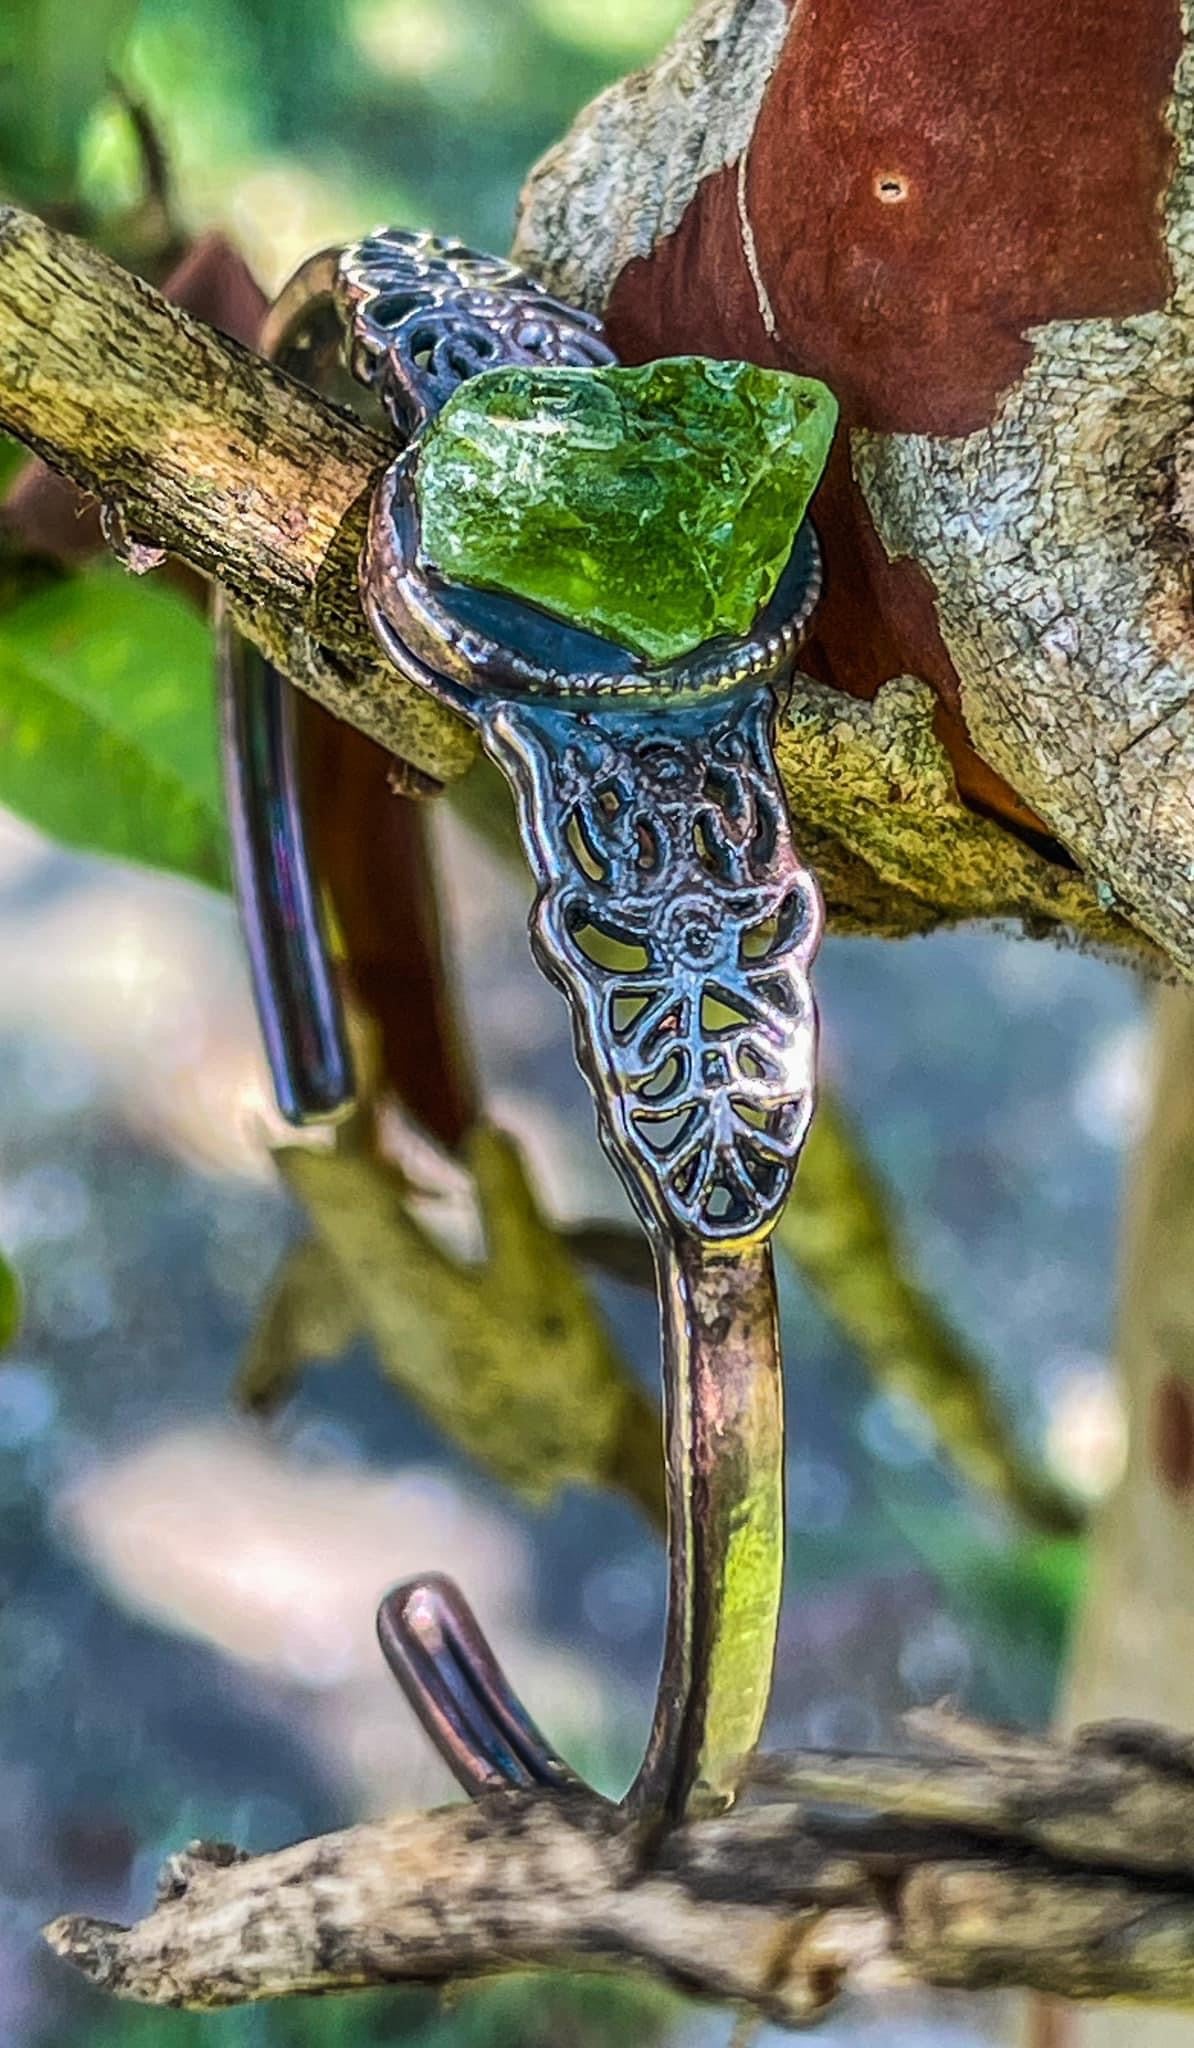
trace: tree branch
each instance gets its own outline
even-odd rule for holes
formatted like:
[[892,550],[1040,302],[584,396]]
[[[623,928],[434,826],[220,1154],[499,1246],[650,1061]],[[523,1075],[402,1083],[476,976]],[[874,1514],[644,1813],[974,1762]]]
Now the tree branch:
[[[475,740],[459,721],[380,662],[358,606],[356,568],[369,492],[389,445],[354,418],[174,306],[97,252],[13,209],[0,209],[0,425],[110,508],[109,530],[137,544],[164,547],[224,586],[246,631],[297,684],[335,713],[442,783],[459,777],[475,756]],[[781,756],[803,849],[819,870],[832,920],[841,928],[901,935],[972,917],[1020,919],[1036,932],[1076,931],[1095,943],[1146,953],[1146,945],[1073,868],[964,805],[959,799],[929,693],[914,683],[895,683],[872,707],[799,677],[781,721]]]
[[737,2002],[787,2024],[814,2017],[843,1987],[866,1993],[911,1981],[962,1988],[1024,1986],[1070,1998],[1194,2002],[1194,1744],[1134,1723],[1087,1729],[1068,1747],[950,1721],[938,1713],[919,1722],[953,1753],[930,1759],[807,1754],[761,1761],[756,1774],[778,1800],[679,1828],[658,1843],[595,1798],[516,1795],[370,1824],[250,1860],[227,1848],[199,1845],[167,1864],[155,1909],[130,1931],[84,1918],[61,1919],[46,1931],[51,1948],[109,1991],[145,2003],[200,2007],[375,1984],[439,1983],[505,1968],[563,1964],[642,1969],[698,1995]]
[[1194,402],[1194,16],[1187,0],[1126,0],[1069,14],[1048,0],[943,11],[937,4],[894,10],[848,0],[786,8],[780,0],[699,0],[659,59],[596,99],[528,177],[514,249],[553,289],[603,315],[614,347],[629,362],[696,349],[823,376],[839,397],[842,423],[816,508],[827,582],[802,658],[817,677],[864,700],[907,673],[931,686],[958,785],[978,809],[1061,842],[1104,895],[1194,974],[1194,651],[1190,607],[1189,459]]
[[224,586],[251,636],[330,709],[440,780],[460,774],[476,750],[463,724],[379,661],[357,600],[356,571],[370,487],[390,453],[388,444],[354,418],[177,307],[94,249],[12,208],[0,208],[0,425],[99,500],[133,541],[166,548]]

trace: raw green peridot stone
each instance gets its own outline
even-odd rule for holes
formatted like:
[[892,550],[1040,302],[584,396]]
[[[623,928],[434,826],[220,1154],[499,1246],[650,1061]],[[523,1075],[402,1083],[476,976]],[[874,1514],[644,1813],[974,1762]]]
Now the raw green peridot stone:
[[510,367],[484,372],[460,385],[425,432],[417,470],[423,560],[447,579],[519,597],[564,620],[620,642],[661,664],[718,635],[744,635],[774,591],[827,456],[836,420],[836,401],[821,382],[744,363],[677,356],[640,366],[587,369]]

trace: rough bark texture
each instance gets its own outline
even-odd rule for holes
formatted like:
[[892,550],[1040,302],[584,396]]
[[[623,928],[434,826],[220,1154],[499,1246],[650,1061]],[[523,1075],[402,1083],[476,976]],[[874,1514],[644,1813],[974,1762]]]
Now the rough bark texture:
[[954,1753],[928,1760],[809,1754],[768,1760],[758,1769],[777,1801],[678,1829],[657,1840],[590,1795],[500,1795],[483,1803],[366,1825],[252,1860],[202,1844],[167,1864],[155,1910],[131,1931],[75,1917],[46,1930],[51,1947],[111,1992],[153,2004],[204,2007],[379,1983],[436,1982],[526,1965],[643,1968],[681,1987],[791,2024],[816,2016],[843,1986],[871,1994],[902,1980],[965,1988],[1019,1984],[1075,1997],[1194,2003],[1194,1763],[1190,1741],[1134,1724],[1087,1730],[1070,1749],[926,1716],[921,1723]]
[[[377,662],[356,601],[356,564],[366,499],[387,447],[363,426],[183,312],[88,248],[10,210],[0,213],[0,423],[110,508],[109,528],[142,567],[144,546],[164,546],[226,586],[246,630],[309,695],[439,783],[457,778],[474,758],[476,742],[459,722]],[[1021,920],[1034,932],[1069,932],[1143,956],[1152,949],[1045,836],[1004,831],[960,799],[945,750],[957,737],[930,695],[891,671],[892,687],[872,710],[821,684],[799,677],[779,726],[787,784],[805,853],[819,869],[832,918],[840,928],[903,934],[974,916]],[[734,77],[761,75],[746,36],[752,20],[776,26],[774,7],[745,17],[731,51]],[[715,65],[703,88],[706,107],[727,102],[729,73]],[[690,114],[703,95],[691,82],[680,94]],[[733,126],[717,128],[717,151],[734,143]]]
[[[904,671],[931,682],[962,793],[1024,830],[1036,820],[1188,970],[1194,962],[1194,751],[1188,464],[1194,405],[1194,72],[1190,21],[1175,1],[981,0],[962,10],[944,0],[899,9],[828,0],[793,5],[781,38],[772,5],[716,2],[698,10],[675,53],[596,103],[533,173],[525,193],[517,247],[557,288],[606,313],[614,343],[630,358],[694,348],[817,372],[838,390],[848,435],[816,506],[830,576],[808,660],[815,676],[865,697]],[[715,143],[701,80],[719,90]]]

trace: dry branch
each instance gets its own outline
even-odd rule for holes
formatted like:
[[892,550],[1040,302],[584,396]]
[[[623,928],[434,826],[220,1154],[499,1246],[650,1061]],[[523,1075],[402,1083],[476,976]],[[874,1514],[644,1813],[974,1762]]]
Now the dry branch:
[[[179,309],[89,247],[13,209],[0,209],[0,425],[109,508],[108,532],[138,548],[163,547],[225,586],[249,635],[310,695],[437,781],[452,782],[473,760],[476,744],[461,724],[378,662],[357,602],[356,564],[368,491],[387,454],[387,445],[361,423]],[[800,678],[780,726],[784,771],[805,853],[818,868],[832,919],[840,928],[904,934],[975,916],[1022,920],[1034,931],[1076,931],[1097,943],[1140,949],[1140,939],[1071,866],[964,805],[958,795],[927,690],[897,681],[872,707]]]
[[446,1982],[514,1967],[554,1965],[645,1970],[694,1994],[742,2004],[778,2022],[807,2021],[844,1988],[867,1994],[902,1981],[963,1988],[1022,1986],[1068,1997],[1194,2004],[1194,1744],[1155,1728],[1116,1724],[1086,1730],[1068,1747],[933,1717],[921,1721],[950,1753],[919,1759],[815,1754],[763,1760],[756,1774],[775,1802],[685,1826],[656,1841],[587,1794],[533,1798],[518,1794],[357,1827],[257,1859],[201,1844],[167,1865],[155,1910],[129,1931],[84,1918],[60,1919],[46,1933],[54,1950],[111,1992],[147,2003],[204,2007],[365,1985]]

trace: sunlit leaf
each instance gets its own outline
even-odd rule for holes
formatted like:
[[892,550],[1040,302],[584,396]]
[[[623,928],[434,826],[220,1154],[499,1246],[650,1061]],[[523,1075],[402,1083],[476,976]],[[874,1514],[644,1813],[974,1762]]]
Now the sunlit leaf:
[[89,0],[82,7],[69,0],[10,0],[0,8],[0,181],[11,195],[31,203],[49,204],[69,198],[75,185],[79,140],[88,113],[107,90],[139,0]]
[[291,1248],[283,1258],[256,1324],[242,1367],[238,1387],[241,1402],[255,1413],[268,1414],[288,1395],[306,1365],[337,1360],[362,1331],[362,1313],[345,1283],[336,1260],[319,1238],[308,1238]]
[[0,802],[64,844],[172,870],[218,886],[225,873],[208,629],[192,608],[168,588],[135,582],[116,570],[104,569],[55,584],[0,615]]

